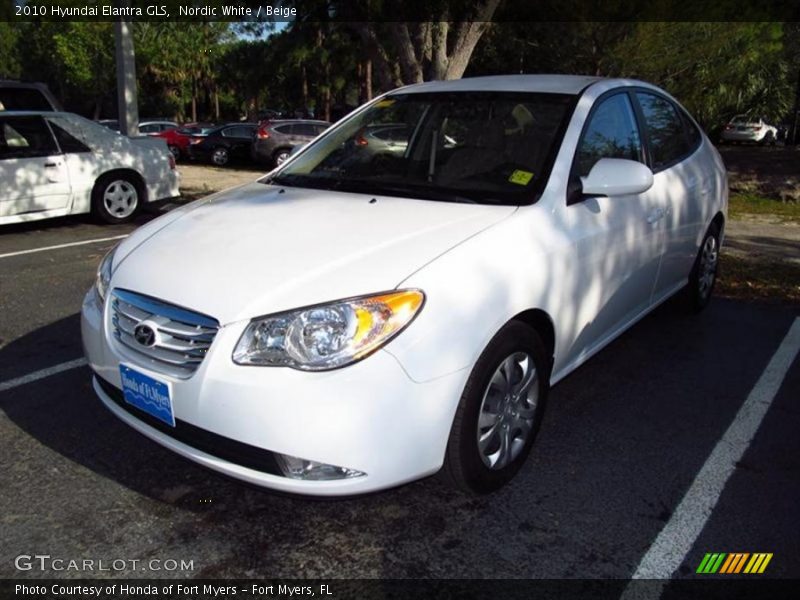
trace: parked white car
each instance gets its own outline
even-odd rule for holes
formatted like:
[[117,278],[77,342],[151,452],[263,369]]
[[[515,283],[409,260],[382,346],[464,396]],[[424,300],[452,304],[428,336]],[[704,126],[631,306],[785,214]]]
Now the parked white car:
[[0,112],[0,225],[91,212],[106,223],[120,223],[130,220],[145,203],[178,196],[178,176],[174,159],[161,138],[128,138],[117,134],[103,126],[71,113],[57,112]]
[[[340,495],[377,491],[444,470],[456,483],[473,492],[489,492],[508,482],[520,468],[534,440],[550,388],[665,300],[685,287],[696,310],[709,303],[727,210],[728,183],[720,156],[695,122],[671,96],[644,82],[568,76],[503,76],[421,84],[389,92],[340,122],[260,181],[184,206],[140,228],[105,257],[82,309],[82,335],[97,395],[116,416],[156,442],[205,466],[258,485],[301,494]],[[410,136],[404,153],[375,152],[353,141],[365,128],[380,123],[407,123]]]
[[737,115],[730,120],[724,127],[721,133],[721,142],[747,142],[754,143],[775,144],[778,137],[778,132],[777,128],[771,125],[767,124],[764,118],[745,115]]

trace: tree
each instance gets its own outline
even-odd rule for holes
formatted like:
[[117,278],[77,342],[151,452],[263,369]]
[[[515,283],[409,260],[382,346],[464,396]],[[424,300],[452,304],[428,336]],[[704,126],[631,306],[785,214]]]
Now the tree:
[[19,28],[13,26],[8,22],[4,22],[0,21],[0,78],[18,78],[20,75],[20,66],[16,52],[18,41]]
[[[418,17],[418,21],[394,20],[411,14],[412,9],[400,0],[385,0],[370,14],[346,4],[336,4],[333,8],[338,19],[344,19],[358,35],[367,53],[379,86],[385,90],[400,85],[432,80],[460,78],[464,74],[477,44],[487,30],[501,0],[477,0],[471,3],[443,0],[430,2],[426,7],[413,5],[413,16]],[[380,20],[367,20],[366,15],[377,16]]]
[[115,91],[116,79],[113,24],[109,22],[76,22],[66,22],[62,29],[54,33],[52,39],[55,60],[66,83],[75,88],[85,90],[87,96],[91,97],[93,107],[92,112],[93,119],[99,118],[104,99]]
[[716,127],[736,113],[749,112],[765,115],[774,119],[787,112],[791,103],[791,85],[783,47],[784,26],[780,23],[739,22],[735,23],[679,23],[643,22],[637,24],[631,35],[613,49],[608,59],[609,74],[640,78],[665,88],[673,94],[708,128]]

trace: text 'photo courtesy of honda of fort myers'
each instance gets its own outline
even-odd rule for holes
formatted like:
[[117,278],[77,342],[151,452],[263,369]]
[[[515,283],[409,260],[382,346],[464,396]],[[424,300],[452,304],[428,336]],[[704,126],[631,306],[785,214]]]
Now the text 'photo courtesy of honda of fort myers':
[[702,310],[712,295],[727,212],[728,186],[720,156],[688,112],[670,94],[642,81],[551,75],[487,77],[425,83],[396,90],[375,99],[329,129],[262,179],[178,208],[136,230],[104,258],[82,308],[82,335],[96,393],[113,414],[156,442],[207,467],[260,486],[306,495],[351,495],[388,488],[442,471],[457,485],[475,494],[493,491],[508,482],[520,468],[534,443],[550,388],[669,297],[683,292],[689,310]]

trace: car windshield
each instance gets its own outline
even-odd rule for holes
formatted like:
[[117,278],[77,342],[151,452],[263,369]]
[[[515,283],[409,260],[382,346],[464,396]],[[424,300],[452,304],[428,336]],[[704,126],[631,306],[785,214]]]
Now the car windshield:
[[343,122],[264,182],[281,185],[458,202],[522,205],[534,202],[543,189],[559,143],[574,105],[575,96],[558,94],[495,92],[464,92],[460,93],[401,93],[385,97]]

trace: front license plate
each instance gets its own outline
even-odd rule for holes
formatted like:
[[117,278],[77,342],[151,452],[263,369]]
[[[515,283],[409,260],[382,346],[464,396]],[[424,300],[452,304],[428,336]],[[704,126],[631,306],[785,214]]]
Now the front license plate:
[[175,421],[173,413],[169,383],[158,381],[125,365],[120,365],[120,369],[123,393],[126,402],[171,426],[175,427]]

